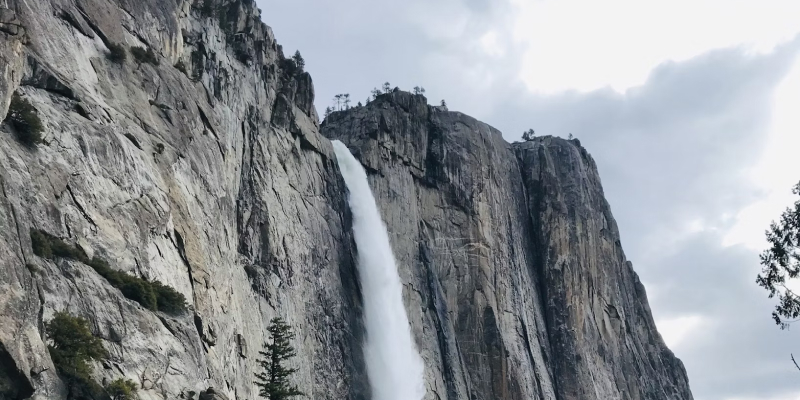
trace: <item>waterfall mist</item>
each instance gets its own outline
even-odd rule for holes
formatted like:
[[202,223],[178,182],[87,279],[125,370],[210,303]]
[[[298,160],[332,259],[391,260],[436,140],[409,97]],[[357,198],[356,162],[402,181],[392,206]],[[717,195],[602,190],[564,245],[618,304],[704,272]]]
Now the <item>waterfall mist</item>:
[[402,296],[402,286],[385,226],[382,220],[363,168],[344,144],[338,141],[333,141],[338,163],[349,192],[349,203],[353,217],[353,230],[358,253],[358,269],[364,297],[364,317],[366,329],[366,338],[364,349],[368,377],[372,391],[372,400],[420,400],[425,396],[424,375],[424,365],[413,340]]

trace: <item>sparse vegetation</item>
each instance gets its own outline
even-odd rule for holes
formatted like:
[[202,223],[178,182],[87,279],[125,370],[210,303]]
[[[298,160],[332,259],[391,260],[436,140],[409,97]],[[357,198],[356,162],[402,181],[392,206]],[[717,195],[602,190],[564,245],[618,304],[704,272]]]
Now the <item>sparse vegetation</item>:
[[447,107],[447,105],[444,99],[442,99],[440,105],[440,106],[445,107]]
[[263,359],[258,360],[263,372],[255,374],[257,380],[255,384],[260,387],[259,395],[270,400],[286,400],[298,396],[304,395],[297,386],[289,383],[289,378],[298,370],[294,368],[287,368],[284,363],[296,356],[296,352],[291,343],[295,336],[291,327],[281,317],[271,319],[268,329],[272,343],[265,343],[264,350],[259,352]]
[[136,393],[138,389],[137,385],[134,381],[120,378],[113,381],[107,385],[105,389],[111,400],[135,400],[137,397]]
[[25,265],[28,270],[30,273],[35,275],[38,271],[38,267],[32,264],[29,263]]
[[125,297],[135,301],[144,307],[153,311],[160,311],[175,314],[185,311],[187,306],[185,297],[180,293],[158,281],[150,282],[140,278],[111,268],[107,261],[96,256],[90,260],[83,251],[43,231],[37,230],[31,230],[30,234],[33,252],[38,256],[49,259],[64,258],[81,262],[91,267],[114,287],[120,290]]
[[350,96],[349,92],[344,94],[339,94],[335,95],[334,99],[335,105],[334,111],[339,111],[346,110],[350,108],[349,103],[350,105]]
[[162,155],[165,150],[165,145],[161,143],[157,143],[155,147],[156,153],[160,155],[161,153]]
[[527,142],[527,141],[531,141],[534,140],[535,134],[534,130],[532,129],[526,130],[528,131],[523,132],[522,139]]
[[413,89],[413,93],[416,95],[422,95],[426,92],[425,91],[424,87],[416,86]]
[[[788,281],[794,280],[800,276],[800,200],[797,201],[783,212],[779,222],[773,221],[766,234],[770,247],[761,254],[762,271],[755,282],[769,292],[769,299],[777,296],[779,302],[772,314],[774,321],[783,329],[787,328],[800,317],[800,295],[787,284]],[[800,195],[800,182],[793,189],[793,194]]]
[[44,129],[37,111],[29,101],[23,98],[15,92],[12,97],[8,112],[5,121],[9,123],[14,129],[18,140],[22,143],[29,147],[34,147],[38,144],[42,143],[42,133]]
[[91,398],[102,392],[98,384],[91,380],[91,367],[88,362],[102,359],[107,357],[107,353],[100,339],[92,335],[88,321],[79,317],[73,317],[66,312],[62,311],[56,313],[51,321],[46,324],[46,333],[50,342],[48,349],[58,374],[67,386],[69,391],[68,398]]
[[304,72],[305,62],[302,56],[299,51],[296,51],[292,58],[292,59],[295,63],[300,73]]
[[115,63],[120,64],[124,62],[127,58],[127,54],[125,49],[122,45],[111,43],[108,46],[109,51],[106,55],[107,59]]
[[390,93],[391,91],[391,86],[389,82],[385,82],[383,85],[383,92],[386,93]]
[[135,60],[140,64],[144,63],[148,63],[154,65],[159,65],[159,61],[157,56],[151,48],[145,49],[141,47],[135,46],[131,47],[130,51]]

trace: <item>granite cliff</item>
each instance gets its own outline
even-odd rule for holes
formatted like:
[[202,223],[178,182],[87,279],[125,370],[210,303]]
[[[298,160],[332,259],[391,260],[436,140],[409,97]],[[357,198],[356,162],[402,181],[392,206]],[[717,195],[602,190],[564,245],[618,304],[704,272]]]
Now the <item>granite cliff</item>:
[[[365,167],[390,235],[404,285],[404,298],[413,334],[425,362],[428,399],[681,399],[692,399],[684,367],[664,344],[654,325],[644,289],[622,251],[617,228],[603,194],[596,166],[580,142],[548,137],[509,145],[495,129],[463,114],[428,105],[425,98],[400,91],[385,94],[365,106],[334,113],[321,124],[313,106],[314,92],[311,77],[286,58],[252,0],[0,0],[0,115],[6,115],[14,93],[32,103],[44,126],[42,143],[34,147],[21,144],[11,123],[0,125],[0,398],[64,399],[67,394],[48,352],[44,325],[58,310],[86,318],[110,355],[93,366],[93,379],[100,383],[123,377],[137,381],[141,399],[209,398],[256,399],[253,373],[269,319],[280,314],[297,330],[296,383],[313,399],[370,399],[362,351],[361,299],[346,191],[329,138],[344,141]],[[150,281],[158,280],[185,295],[190,310],[177,315],[151,311],[126,298],[88,265],[68,258],[46,259],[33,254],[30,231],[41,230],[108,262],[112,268]],[[151,49],[156,59],[110,60],[108,54],[114,47]]]

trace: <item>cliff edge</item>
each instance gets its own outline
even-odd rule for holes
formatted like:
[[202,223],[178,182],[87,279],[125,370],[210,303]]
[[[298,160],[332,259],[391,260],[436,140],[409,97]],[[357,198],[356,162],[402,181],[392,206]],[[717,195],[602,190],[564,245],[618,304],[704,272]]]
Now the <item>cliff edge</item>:
[[[383,95],[366,106],[334,113],[321,125],[315,110],[312,78],[284,55],[252,0],[0,0],[0,115],[7,116],[13,97],[24,99],[34,107],[44,127],[39,145],[22,144],[17,127],[5,120],[0,131],[0,398],[64,399],[69,395],[53,364],[44,327],[59,310],[87,319],[110,356],[92,365],[92,380],[102,384],[122,377],[137,382],[140,399],[192,399],[203,393],[229,399],[255,399],[258,393],[252,381],[269,319],[282,315],[297,331],[296,383],[311,399],[370,399],[362,351],[361,299],[346,191],[328,137],[344,141],[370,173],[370,182],[387,225],[404,283],[404,296],[413,332],[426,364],[427,399],[692,399],[684,369],[658,336],[642,286],[626,259],[592,159],[577,142],[544,137],[524,144],[507,144],[496,130],[467,116],[427,105],[424,97],[399,92]],[[189,309],[177,314],[151,310],[133,301],[82,260],[35,255],[31,232],[44,232],[130,276],[163,283],[186,296]],[[113,57],[121,47],[127,58]]]

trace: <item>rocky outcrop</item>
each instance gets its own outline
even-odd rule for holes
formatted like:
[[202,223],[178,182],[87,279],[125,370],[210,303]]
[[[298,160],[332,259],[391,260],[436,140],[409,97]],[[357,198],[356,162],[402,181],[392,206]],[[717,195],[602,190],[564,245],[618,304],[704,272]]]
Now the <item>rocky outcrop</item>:
[[[32,103],[44,124],[43,143],[33,148],[20,144],[10,123],[0,127],[0,397],[61,399],[67,395],[48,352],[44,325],[57,310],[86,318],[110,355],[93,366],[93,379],[100,383],[124,377],[136,381],[141,399],[209,398],[254,399],[258,393],[252,381],[269,319],[282,315],[297,331],[296,383],[313,399],[369,399],[362,353],[361,303],[345,189],[328,138],[343,139],[367,168],[398,258],[410,323],[426,364],[428,399],[691,399],[683,368],[661,341],[650,316],[644,291],[619,247],[619,238],[593,163],[577,142],[547,138],[524,144],[507,144],[496,130],[467,116],[428,105],[423,97],[400,92],[384,95],[366,106],[332,114],[321,128],[315,110],[312,78],[283,54],[252,0],[0,0],[0,115],[5,115],[14,92]],[[42,230],[109,262],[112,268],[175,288],[188,299],[189,311],[176,315],[151,311],[128,299],[88,265],[67,259],[47,260],[32,253],[30,230]],[[153,51],[156,64],[131,56],[133,46]],[[124,62],[111,61],[107,54],[118,45],[129,54]]]
[[579,142],[547,137],[524,143],[507,144],[497,130],[468,116],[427,105],[425,98],[400,91],[382,95],[366,106],[331,114],[322,126],[323,135],[345,142],[370,173],[370,182],[385,219],[406,286],[406,299],[417,339],[428,367],[426,379],[436,399],[692,399],[683,365],[669,351],[656,331],[641,283],[621,250],[618,231],[603,193],[596,165]]
[[[12,126],[3,125],[0,137],[0,338],[14,365],[42,398],[58,398],[64,394],[46,348],[43,325],[58,310],[87,318],[111,355],[106,362],[93,366],[97,383],[123,377],[136,381],[141,399],[188,398],[213,386],[218,395],[233,399],[257,398],[253,377],[269,319],[280,314],[298,329],[298,384],[314,399],[362,398],[365,386],[361,363],[360,305],[346,203],[340,195],[344,190],[329,141],[319,136],[310,77],[286,61],[269,28],[262,24],[254,2],[57,0],[0,3],[25,28],[27,39],[0,32],[0,58],[4,58],[0,87],[0,114],[4,115],[14,91],[34,104],[44,124],[44,142],[33,150],[16,142]],[[129,300],[86,265],[68,260],[48,261],[32,254],[29,230],[41,229],[109,261],[113,268],[150,280],[157,279],[183,293],[190,302],[190,311],[180,316],[152,312]],[[140,63],[129,54],[133,45],[153,49],[160,64]],[[109,45],[124,45],[128,58],[121,65],[107,59]]]

